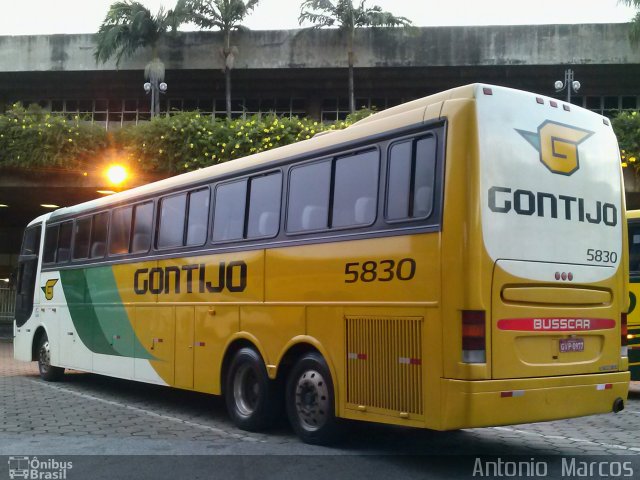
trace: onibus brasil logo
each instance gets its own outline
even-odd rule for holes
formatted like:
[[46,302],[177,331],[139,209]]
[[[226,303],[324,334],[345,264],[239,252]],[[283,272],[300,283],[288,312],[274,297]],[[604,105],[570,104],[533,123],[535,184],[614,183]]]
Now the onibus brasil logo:
[[516,131],[536,149],[540,155],[540,160],[551,172],[569,176],[579,169],[579,162],[578,145],[594,134],[594,132],[560,123],[548,120],[539,125],[537,132],[532,132],[516,129]]
[[73,468],[72,461],[60,461],[55,459],[49,458],[45,460],[39,460],[38,457],[18,456],[10,456],[8,460],[9,476],[11,480],[19,478],[36,480],[67,480],[67,471]]

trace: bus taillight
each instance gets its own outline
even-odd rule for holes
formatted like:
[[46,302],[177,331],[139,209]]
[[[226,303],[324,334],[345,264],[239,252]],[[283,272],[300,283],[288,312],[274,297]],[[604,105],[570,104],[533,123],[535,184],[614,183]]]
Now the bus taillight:
[[621,313],[621,356],[628,356],[628,338],[627,317],[627,313]]
[[485,311],[478,311],[466,310],[462,312],[462,338],[463,362],[468,363],[486,363],[486,336]]

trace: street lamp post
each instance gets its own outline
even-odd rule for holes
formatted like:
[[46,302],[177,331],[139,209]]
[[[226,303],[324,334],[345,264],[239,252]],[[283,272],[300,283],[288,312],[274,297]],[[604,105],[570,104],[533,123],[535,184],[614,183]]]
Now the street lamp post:
[[574,79],[574,73],[572,69],[567,69],[564,73],[564,82],[560,80],[557,80],[554,85],[555,86],[556,92],[560,92],[566,88],[567,92],[567,102],[571,104],[571,95],[572,91],[577,94],[581,86],[580,82]]
[[152,79],[149,81],[144,83],[143,88],[147,94],[151,93],[151,118],[153,118],[157,115],[159,115],[160,109],[160,104],[159,97],[160,93],[166,93],[168,86],[166,82],[160,82],[156,79]]

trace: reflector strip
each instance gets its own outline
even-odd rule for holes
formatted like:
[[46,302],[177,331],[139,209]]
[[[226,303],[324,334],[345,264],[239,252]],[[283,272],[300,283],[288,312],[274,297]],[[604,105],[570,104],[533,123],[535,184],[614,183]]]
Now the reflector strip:
[[197,342],[196,341],[195,346],[201,347],[204,347],[205,346],[205,342]]
[[612,389],[613,385],[609,383],[607,384],[600,384],[596,385],[596,389],[599,391],[607,390]]
[[348,359],[353,360],[366,360],[367,358],[367,354],[361,353],[357,353],[349,352],[348,355]]
[[399,357],[399,363],[402,364],[417,365],[421,365],[421,359],[415,358],[403,357]]
[[514,391],[506,391],[500,392],[500,396],[503,398],[518,397],[520,397],[524,395],[524,390],[516,390]]

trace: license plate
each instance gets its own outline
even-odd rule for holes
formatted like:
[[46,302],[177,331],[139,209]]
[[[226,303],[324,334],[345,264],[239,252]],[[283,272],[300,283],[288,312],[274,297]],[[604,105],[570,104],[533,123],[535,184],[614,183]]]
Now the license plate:
[[574,352],[580,352],[584,351],[584,339],[580,338],[571,338],[567,339],[559,339],[559,349],[561,353]]

